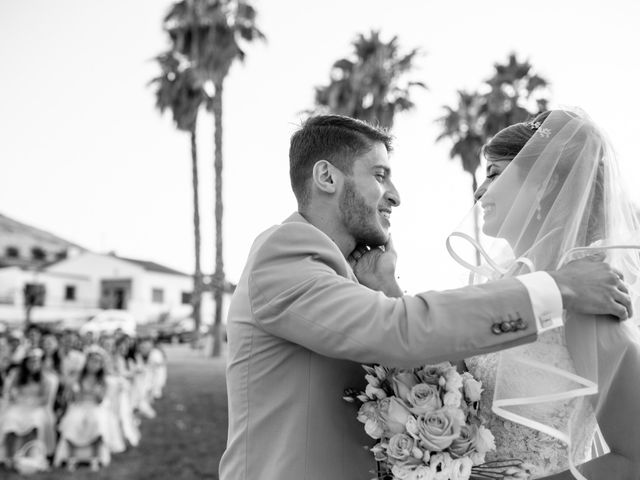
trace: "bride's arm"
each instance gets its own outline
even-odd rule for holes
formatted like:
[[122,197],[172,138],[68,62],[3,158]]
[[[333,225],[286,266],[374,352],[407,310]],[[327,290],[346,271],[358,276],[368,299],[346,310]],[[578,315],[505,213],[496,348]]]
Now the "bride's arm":
[[[631,321],[626,324],[618,325],[602,317],[596,317],[599,395],[593,396],[592,400],[600,429],[611,452],[578,466],[579,471],[589,480],[605,478],[610,479],[640,479],[640,336],[635,325]],[[574,480],[573,476],[569,471],[544,478],[548,480]],[[569,321],[566,327],[571,328]],[[572,332],[567,331],[567,337]]]

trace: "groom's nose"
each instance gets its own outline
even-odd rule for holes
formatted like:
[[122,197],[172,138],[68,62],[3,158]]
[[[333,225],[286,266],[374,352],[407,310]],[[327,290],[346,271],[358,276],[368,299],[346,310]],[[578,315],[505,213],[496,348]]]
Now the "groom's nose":
[[385,196],[386,200],[393,206],[395,207],[399,206],[401,202],[399,194],[394,184],[390,183],[386,193]]

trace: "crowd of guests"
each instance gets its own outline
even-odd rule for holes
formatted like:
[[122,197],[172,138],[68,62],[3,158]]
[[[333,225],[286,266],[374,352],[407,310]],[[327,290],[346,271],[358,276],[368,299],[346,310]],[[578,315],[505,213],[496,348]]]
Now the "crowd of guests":
[[66,466],[72,472],[79,463],[87,463],[93,471],[109,464],[112,455],[138,445],[140,438],[140,419],[156,417],[152,402],[161,397],[166,380],[166,365],[164,353],[150,337],[134,338],[119,330],[111,334],[83,334],[70,330],[59,332],[46,331],[31,325],[26,331],[10,330],[0,333],[0,462],[10,469],[16,466],[15,462],[28,445],[38,444],[45,453],[48,464],[54,467]]

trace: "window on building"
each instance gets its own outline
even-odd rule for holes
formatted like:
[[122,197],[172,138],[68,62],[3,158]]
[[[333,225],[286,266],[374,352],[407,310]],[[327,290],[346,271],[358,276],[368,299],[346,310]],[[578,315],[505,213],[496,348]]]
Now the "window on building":
[[66,250],[61,251],[57,252],[56,252],[55,256],[56,260],[62,260],[66,259],[68,255]]
[[44,284],[28,283],[24,285],[24,300],[25,306],[44,306],[46,290]]
[[76,286],[72,285],[68,285],[66,286],[65,287],[65,297],[64,297],[66,301],[75,301],[76,299]]
[[42,248],[38,247],[32,247],[31,252],[33,260],[42,261],[46,259],[46,253]]
[[163,303],[164,301],[164,290],[160,288],[153,288],[152,291],[152,302],[155,303]]
[[191,304],[192,300],[192,292],[182,292],[181,297],[181,303],[184,304]]
[[7,246],[5,250],[5,256],[9,258],[19,258],[20,254],[18,247],[12,246]]

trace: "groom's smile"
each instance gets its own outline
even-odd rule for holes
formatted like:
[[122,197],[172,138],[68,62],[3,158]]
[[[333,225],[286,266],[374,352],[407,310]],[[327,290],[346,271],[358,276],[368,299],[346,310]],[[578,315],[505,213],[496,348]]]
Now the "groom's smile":
[[385,208],[383,209],[379,209],[379,215],[381,218],[380,222],[383,227],[388,229],[391,225],[390,219],[391,213],[391,209],[389,208]]

